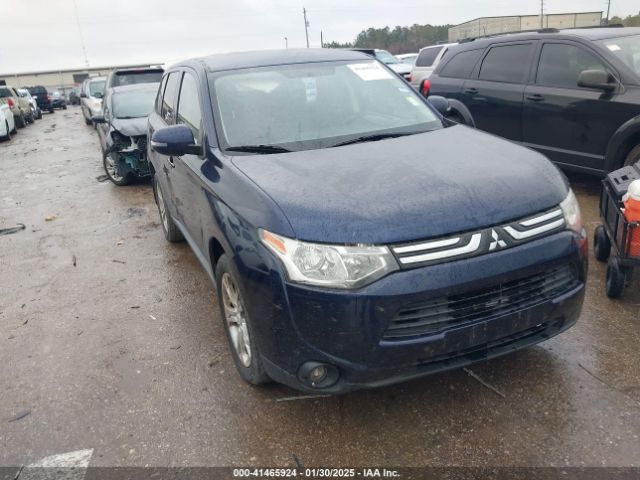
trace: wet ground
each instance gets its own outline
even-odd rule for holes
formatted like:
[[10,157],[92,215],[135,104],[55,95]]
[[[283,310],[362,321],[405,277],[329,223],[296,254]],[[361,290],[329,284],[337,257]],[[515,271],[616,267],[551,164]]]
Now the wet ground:
[[[640,466],[640,291],[637,278],[622,300],[608,300],[604,292],[605,267],[592,258],[585,308],[576,327],[539,346],[493,361],[383,389],[357,392],[342,397],[290,399],[300,394],[280,385],[256,389],[242,382],[233,368],[212,286],[187,245],[170,245],[164,241],[149,184],[120,188],[96,178],[104,174],[96,133],[84,124],[78,108],[69,107],[24,129],[9,143],[0,143],[0,229],[23,223],[27,229],[0,238],[0,466],[28,464],[48,455],[93,448],[91,466],[275,465],[356,466],[386,465],[547,466],[583,465]],[[598,180],[572,175],[590,234],[597,223]]]

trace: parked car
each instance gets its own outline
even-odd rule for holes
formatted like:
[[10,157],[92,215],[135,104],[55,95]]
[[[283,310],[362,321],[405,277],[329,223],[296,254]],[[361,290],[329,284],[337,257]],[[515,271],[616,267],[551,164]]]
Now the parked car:
[[224,325],[238,373],[255,385],[272,379],[302,390],[335,393],[365,387],[376,387],[506,354],[552,337],[572,326],[579,316],[583,300],[588,248],[577,202],[564,176],[541,154],[483,132],[446,121],[423,97],[377,61],[355,51],[324,49],[289,50],[222,54],[180,63],[165,73],[149,123],[153,186],[164,234],[170,242],[186,239],[216,287]]
[[353,48],[353,50],[367,54],[375,58],[386,65],[407,80],[409,80],[409,76],[411,72],[411,65],[402,62],[388,51],[380,49]]
[[84,80],[81,89],[80,98],[81,96],[81,108],[85,121],[86,125],[92,125],[91,116],[100,115],[102,110],[102,99],[104,94],[106,79],[106,77],[91,77]]
[[4,103],[0,103],[0,139],[5,140],[11,140],[11,133],[16,133],[16,128],[13,114],[8,104]]
[[36,100],[37,104],[41,111],[47,111],[50,113],[54,113],[54,108],[52,104],[52,98],[49,94],[45,87],[41,86],[26,87],[32,97]]
[[79,105],[80,103],[80,89],[79,87],[74,87],[69,93],[69,97],[68,97],[70,105]]
[[34,123],[34,118],[32,115],[31,107],[27,99],[20,96],[15,88],[10,86],[0,86],[0,103],[7,103],[14,117],[15,124],[19,128],[25,127],[27,123]]
[[412,85],[417,87],[420,86],[424,79],[428,79],[442,59],[451,47],[457,45],[457,43],[448,43],[429,46],[420,49],[419,53],[412,67],[409,79]]
[[401,61],[403,63],[410,64],[408,65],[413,65],[418,55],[418,53],[409,53],[405,54],[399,54],[394,56]]
[[160,81],[164,73],[164,69],[160,67],[143,67],[139,68],[116,69],[109,73],[105,86],[105,92],[110,88],[120,86],[147,83],[154,83],[157,85]]
[[96,125],[103,155],[103,164],[107,175],[113,183],[120,186],[129,184],[134,178],[142,178],[151,175],[147,158],[147,117],[153,108],[158,89],[158,83],[135,84],[109,88],[103,100],[103,114],[91,117]]
[[17,91],[19,95],[23,98],[27,99],[30,105],[33,118],[38,119],[42,119],[42,113],[37,103],[36,99],[33,98],[27,89],[18,89]]
[[63,94],[62,94],[58,91],[54,91],[49,94],[52,98],[52,104],[53,108],[62,109],[66,110],[67,108],[66,100]]
[[500,36],[463,43],[451,50],[429,79],[431,93],[459,99],[469,108],[479,128],[541,151],[560,166],[599,175],[640,161],[640,28],[592,28],[564,30],[546,29],[534,32]]

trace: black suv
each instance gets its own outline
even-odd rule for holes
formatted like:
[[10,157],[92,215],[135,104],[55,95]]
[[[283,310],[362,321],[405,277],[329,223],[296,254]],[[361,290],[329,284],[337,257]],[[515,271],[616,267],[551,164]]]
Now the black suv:
[[459,99],[470,109],[478,128],[539,150],[561,166],[598,174],[640,161],[640,28],[611,28],[549,29],[465,41],[448,52],[429,79],[430,85],[429,93]]
[[46,88],[42,86],[30,86],[32,87],[27,87],[27,89],[36,102],[41,111],[49,111],[49,113],[54,113],[53,97],[48,93]]

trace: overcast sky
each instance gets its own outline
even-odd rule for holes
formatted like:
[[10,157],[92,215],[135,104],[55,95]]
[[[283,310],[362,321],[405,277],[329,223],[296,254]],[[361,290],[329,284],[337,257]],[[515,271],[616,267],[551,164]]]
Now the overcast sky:
[[[83,68],[85,63],[80,34],[84,39],[88,61],[91,66],[156,62],[169,64],[187,58],[217,52],[277,48],[283,48],[287,36],[290,47],[305,47],[305,37],[302,9],[306,7],[310,24],[309,34],[311,46],[319,46],[321,29],[326,41],[351,41],[364,28],[419,24],[455,24],[483,16],[538,14],[540,6],[539,0],[437,0],[132,0],[76,0],[80,29],[76,20],[73,0],[0,0],[1,22],[0,73],[26,72],[60,68]],[[606,11],[607,0],[546,0],[545,13],[588,11]],[[625,16],[638,13],[640,6],[639,0],[612,0],[611,15]]]

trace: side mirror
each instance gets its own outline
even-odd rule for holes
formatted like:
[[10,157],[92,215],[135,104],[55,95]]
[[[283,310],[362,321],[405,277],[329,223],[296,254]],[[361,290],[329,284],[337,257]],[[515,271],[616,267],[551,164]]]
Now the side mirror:
[[171,156],[181,156],[186,154],[201,155],[203,150],[201,146],[195,144],[193,133],[190,128],[185,125],[181,124],[158,129],[152,136],[150,146],[155,151],[162,155]]
[[613,91],[617,86],[617,82],[613,76],[608,72],[600,70],[584,70],[579,74],[578,81],[578,86],[588,88],[598,89],[606,91]]
[[95,124],[102,124],[107,123],[105,118],[104,115],[94,115],[96,116],[92,116],[91,119]]
[[444,97],[440,96],[432,95],[427,98],[428,103],[438,111],[442,116],[446,116],[448,114],[450,107],[449,100]]
[[82,92],[81,94],[80,92],[80,97],[83,98],[87,98],[87,97],[86,93]]

